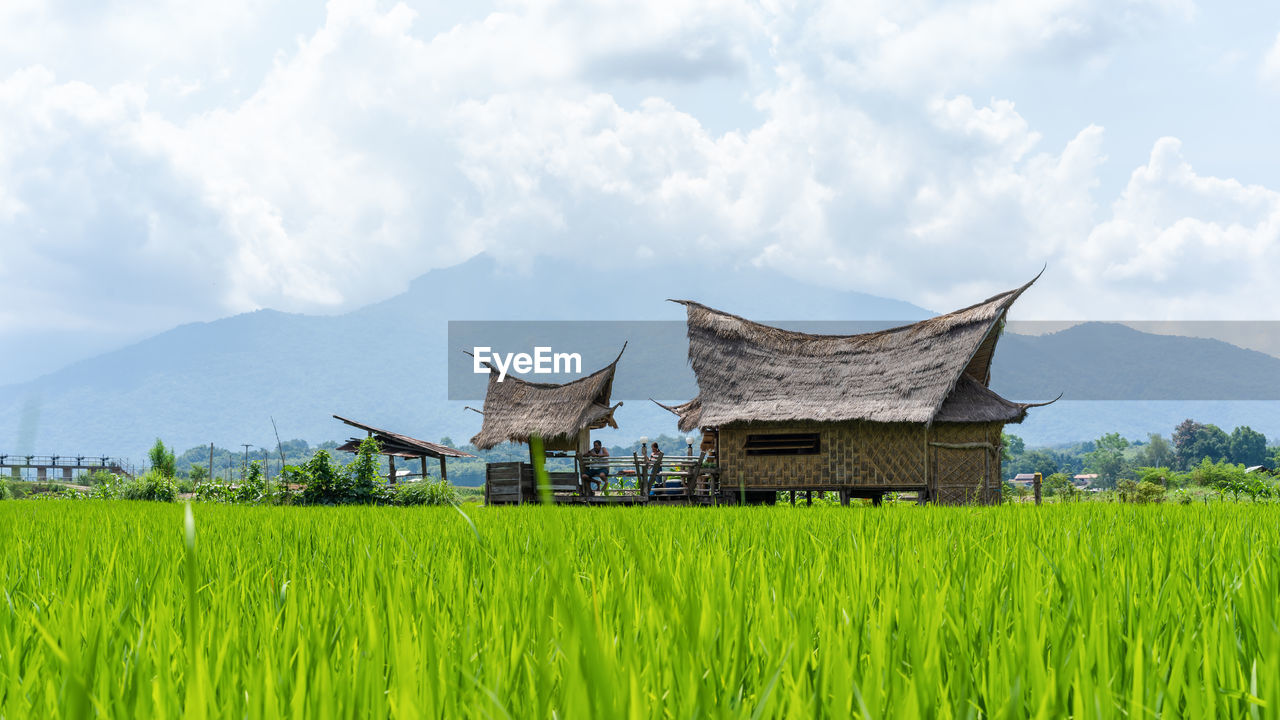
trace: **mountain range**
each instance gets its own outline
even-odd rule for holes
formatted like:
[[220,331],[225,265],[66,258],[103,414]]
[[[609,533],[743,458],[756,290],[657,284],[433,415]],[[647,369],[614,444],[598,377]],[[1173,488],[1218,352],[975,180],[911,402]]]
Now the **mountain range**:
[[[900,324],[935,314],[909,303],[857,293],[818,288],[751,265],[710,268],[679,265],[640,272],[539,259],[511,269],[482,254],[463,264],[425,274],[398,296],[345,314],[322,317],[262,310],[210,322],[188,324],[17,385],[0,386],[0,452],[142,456],[157,436],[180,450],[202,444],[273,446],[272,417],[282,437],[319,441],[349,437],[348,429],[330,417],[335,413],[433,441],[447,435],[462,443],[479,429],[480,416],[462,409],[468,402],[448,400],[448,370],[450,321],[519,320],[650,320],[683,323],[685,309],[664,300],[686,297],[754,319]],[[1280,402],[1226,402],[1238,398],[1280,398],[1280,359],[1213,340],[1148,334],[1115,324],[1089,323],[1039,337],[1006,332],[993,367],[993,388],[1014,400],[1038,400],[1064,393],[1058,404],[1035,410],[1022,426],[1009,429],[1033,444],[1070,442],[1114,431],[1138,438],[1148,432],[1168,433],[1185,416],[1222,425],[1248,424],[1274,438],[1280,435]],[[674,417],[641,398],[628,397],[617,415],[621,428],[600,433],[607,445],[674,431]],[[645,349],[629,346],[626,358],[640,374],[646,352],[676,359],[664,372],[688,374],[678,334]],[[611,360],[622,342],[609,337],[582,354],[586,372]]]

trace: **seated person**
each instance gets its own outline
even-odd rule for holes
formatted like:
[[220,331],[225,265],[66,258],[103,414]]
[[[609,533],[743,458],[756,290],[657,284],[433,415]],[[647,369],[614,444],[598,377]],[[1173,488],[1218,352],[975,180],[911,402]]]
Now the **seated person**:
[[671,479],[664,482],[661,476],[664,454],[660,449],[658,443],[653,442],[651,452],[642,445],[642,453],[648,467],[648,471],[651,484],[651,489],[658,488],[682,487],[682,483],[677,479]]
[[[602,487],[607,485],[608,469],[607,465],[599,465],[597,466],[586,466],[582,474],[586,489],[590,492],[593,483]],[[609,452],[602,444],[600,440],[595,440],[592,447],[582,454],[584,458],[609,458]]]

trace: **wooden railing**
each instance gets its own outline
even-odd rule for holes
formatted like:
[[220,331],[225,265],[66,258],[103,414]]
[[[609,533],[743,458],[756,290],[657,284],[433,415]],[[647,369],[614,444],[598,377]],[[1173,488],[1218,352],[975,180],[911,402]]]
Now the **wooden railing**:
[[[690,498],[699,495],[709,498],[715,492],[714,481],[715,476],[714,469],[705,468],[706,452],[696,457],[689,455],[668,455],[663,457],[660,464],[654,462],[653,458],[633,453],[632,457],[581,457],[579,462],[585,472],[594,469],[605,468],[609,478],[635,479],[635,487],[629,488],[624,485],[616,490],[622,494],[636,494],[648,499]],[[607,484],[604,492],[613,492]]]

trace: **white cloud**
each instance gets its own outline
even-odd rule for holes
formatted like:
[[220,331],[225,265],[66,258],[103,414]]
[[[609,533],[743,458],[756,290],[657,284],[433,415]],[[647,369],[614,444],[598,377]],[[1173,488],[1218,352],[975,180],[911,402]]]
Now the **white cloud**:
[[980,79],[1010,63],[1060,56],[1076,63],[1097,59],[1116,41],[1169,16],[1187,18],[1195,11],[1190,0],[985,0],[955,3],[876,1],[853,3],[826,3],[806,21],[801,34],[806,48],[814,48],[833,77],[858,86],[886,89],[896,92],[943,88]]
[[1264,83],[1271,85],[1274,88],[1280,89],[1280,34],[1278,34],[1275,40],[1264,56],[1259,71],[1260,76]]
[[1172,137],[1156,141],[1148,163],[1133,172],[1130,182],[1112,208],[1111,217],[1094,228],[1077,253],[1069,256],[1075,275],[1097,291],[1122,300],[1114,310],[1132,318],[1187,319],[1273,319],[1272,310],[1260,302],[1259,290],[1271,286],[1273,269],[1280,266],[1280,192],[1231,180],[1198,175],[1181,154],[1181,143]]
[[[968,85],[1014,63],[1103,58],[1130,30],[1191,12],[1183,3],[1080,0],[834,3],[808,10],[722,1],[622,4],[516,3],[430,28],[432,7],[367,0],[331,0],[322,16],[242,41],[280,8],[254,0],[187,18],[175,0],[127,12],[105,31],[104,46],[138,43],[102,80],[82,81],[77,59],[21,63],[0,78],[0,280],[38,299],[43,311],[0,314],[0,331],[36,324],[150,323],[155,327],[264,306],[309,311],[346,308],[384,297],[420,273],[486,250],[510,259],[536,253],[644,263],[678,255],[767,265],[816,282],[949,308],[1022,281],[1046,262],[1059,291],[1038,292],[1021,307],[1039,315],[1105,313],[1126,306],[1159,318],[1174,310],[1231,316],[1238,298],[1194,271],[1269,263],[1276,218],[1274,191],[1195,174],[1169,141],[1161,141],[1118,200],[1098,198],[1105,133],[1091,124],[1050,144],[1009,98],[975,101]],[[727,84],[749,98],[759,118],[739,131],[716,133],[694,112],[652,89]],[[48,39],[83,37],[79,26],[37,3],[11,14]],[[41,284],[42,272],[73,278],[77,293]],[[37,58],[41,52],[8,46],[14,57]],[[200,61],[177,60],[188,43]]]

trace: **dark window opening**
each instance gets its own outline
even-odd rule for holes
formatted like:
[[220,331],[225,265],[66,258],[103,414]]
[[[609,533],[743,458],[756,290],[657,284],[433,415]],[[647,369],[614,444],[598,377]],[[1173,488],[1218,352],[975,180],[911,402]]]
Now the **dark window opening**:
[[748,435],[745,445],[745,453],[749,456],[791,455],[803,455],[818,454],[820,450],[820,433],[790,433],[788,434],[766,434]]

